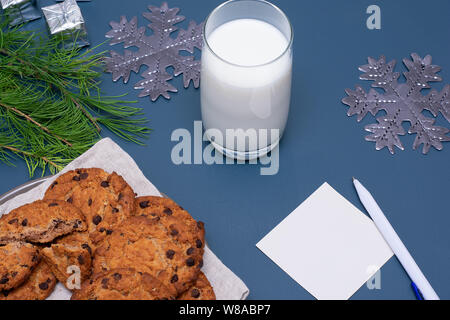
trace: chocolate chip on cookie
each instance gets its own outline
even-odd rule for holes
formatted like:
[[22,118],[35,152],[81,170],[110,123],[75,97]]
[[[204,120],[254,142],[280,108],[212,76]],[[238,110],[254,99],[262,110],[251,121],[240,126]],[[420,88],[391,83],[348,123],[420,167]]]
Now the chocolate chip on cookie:
[[175,251],[173,250],[167,250],[166,253],[166,257],[169,259],[173,259],[174,255],[175,255]]
[[102,221],[102,217],[98,215],[95,215],[92,220],[92,222],[96,225],[97,225]]
[[117,281],[121,279],[122,277],[123,276],[119,273],[117,272],[113,274],[113,278]]
[[193,258],[190,258],[186,259],[186,265],[189,267],[191,267],[195,265],[195,260]]
[[191,296],[194,298],[199,298],[200,296],[200,291],[197,289],[195,288],[191,290]]
[[88,178],[89,174],[86,172],[84,172],[80,174],[80,179],[83,180]]
[[49,287],[47,282],[43,282],[39,284],[39,288],[42,290],[48,290],[48,286]]
[[174,275],[173,275],[170,281],[172,283],[174,283],[178,281],[178,275],[176,274]]
[[140,202],[139,203],[139,207],[142,209],[147,208],[149,205],[149,201],[142,201]]
[[107,181],[102,181],[101,184],[102,187],[105,188],[109,187],[109,182]]

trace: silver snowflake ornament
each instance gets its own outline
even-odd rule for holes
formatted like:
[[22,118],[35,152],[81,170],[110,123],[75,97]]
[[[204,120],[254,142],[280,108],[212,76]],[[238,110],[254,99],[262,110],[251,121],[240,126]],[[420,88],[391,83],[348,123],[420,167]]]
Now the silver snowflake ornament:
[[[120,22],[110,22],[111,29],[105,36],[112,39],[110,45],[123,43],[125,49],[133,46],[138,50],[124,50],[123,55],[111,50],[110,57],[106,57],[106,71],[112,73],[113,82],[122,78],[124,83],[128,82],[132,71],[138,73],[143,64],[148,68],[140,75],[145,78],[137,83],[133,88],[142,90],[138,97],[149,96],[154,102],[160,95],[170,100],[169,92],[177,92],[176,88],[168,82],[175,76],[183,74],[184,87],[187,88],[192,80],[194,87],[199,88],[200,76],[200,61],[194,59],[194,48],[202,49],[202,42],[203,23],[197,25],[194,21],[190,22],[187,29],[178,29],[176,25],[186,18],[178,14],[179,8],[169,8],[165,1],[160,7],[154,6],[148,6],[149,11],[142,15],[151,22],[148,26],[153,32],[150,36],[146,36],[146,27],[138,27],[137,17],[133,17],[129,22],[126,17],[122,16]],[[174,67],[173,76],[167,72],[166,67]],[[178,30],[178,35],[173,38],[172,33]],[[183,50],[186,54],[181,54]]]
[[369,57],[367,65],[360,66],[359,70],[363,72],[359,79],[373,81],[372,87],[383,89],[383,94],[373,88],[366,93],[362,87],[357,85],[355,90],[346,89],[347,96],[341,101],[348,106],[348,116],[357,115],[357,122],[361,121],[369,113],[375,116],[384,109],[385,113],[377,118],[377,123],[365,126],[365,130],[371,133],[365,139],[376,143],[377,150],[387,147],[393,155],[395,147],[405,150],[399,136],[407,134],[403,127],[403,122],[410,122],[408,134],[416,134],[413,150],[423,144],[422,153],[427,154],[431,146],[438,150],[443,148],[442,142],[450,141],[449,133],[450,129],[435,125],[435,119],[424,114],[425,109],[435,117],[440,113],[450,123],[450,85],[446,85],[440,93],[433,88],[427,95],[423,94],[421,90],[430,88],[430,82],[443,81],[437,74],[440,70],[440,66],[432,65],[432,58],[429,54],[422,59],[418,54],[411,54],[412,59],[402,59],[408,71],[403,73],[407,81],[402,83],[398,82],[400,73],[394,71],[396,63],[394,60],[386,64],[386,59],[383,55],[378,60]]

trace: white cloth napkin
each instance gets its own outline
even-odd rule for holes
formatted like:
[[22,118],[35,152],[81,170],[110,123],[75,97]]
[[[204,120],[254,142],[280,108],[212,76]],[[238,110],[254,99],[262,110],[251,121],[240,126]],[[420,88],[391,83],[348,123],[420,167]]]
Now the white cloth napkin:
[[[123,176],[137,194],[139,196],[150,195],[159,196],[161,195],[155,186],[146,178],[133,159],[115,143],[110,138],[105,138],[98,142],[90,149],[65,167],[60,173],[33,189],[23,194],[17,196],[0,206],[0,214],[7,213],[13,209],[25,204],[42,198],[46,190],[56,177],[68,171],[78,168],[85,168],[94,167],[101,168],[109,173],[114,171]],[[204,264],[202,270],[207,276],[213,287],[218,300],[243,300],[248,296],[249,290],[243,281],[221,262],[209,248],[205,245]],[[61,300],[70,299],[71,294],[60,282],[53,293],[48,299],[53,300]]]

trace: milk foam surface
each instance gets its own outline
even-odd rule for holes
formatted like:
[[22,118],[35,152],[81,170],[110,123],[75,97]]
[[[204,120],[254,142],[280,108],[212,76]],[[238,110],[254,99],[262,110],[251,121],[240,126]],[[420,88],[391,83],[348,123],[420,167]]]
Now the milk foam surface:
[[226,23],[220,26],[211,33],[208,37],[208,43],[213,51],[220,57],[228,62],[243,66],[254,66],[267,63],[279,57],[288,46],[288,42],[284,35],[275,27],[270,24],[260,20],[252,19],[238,19]]

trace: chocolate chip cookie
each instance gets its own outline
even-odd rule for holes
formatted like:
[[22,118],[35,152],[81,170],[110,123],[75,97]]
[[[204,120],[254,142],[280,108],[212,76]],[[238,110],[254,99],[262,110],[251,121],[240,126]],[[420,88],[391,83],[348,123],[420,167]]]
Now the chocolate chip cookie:
[[95,168],[88,169],[79,169],[67,172],[56,179],[46,191],[44,199],[51,199],[62,200],[72,204],[81,210],[85,217],[88,225],[88,232],[93,242],[98,243],[106,236],[111,234],[114,227],[120,223],[134,212],[134,201],[135,197],[132,189],[123,178],[114,172],[110,174],[101,169]]
[[40,259],[38,248],[30,244],[16,242],[12,242],[0,247],[0,291],[4,290],[8,290],[16,287],[23,283],[30,275],[33,269]]
[[79,209],[72,205],[63,201],[43,200],[39,200],[15,209],[0,218],[0,244],[4,244],[14,241],[22,241],[38,243],[49,243],[57,237],[76,231],[81,231],[86,230],[86,223],[83,215]]
[[97,248],[94,259],[94,272],[97,273],[123,267],[134,268],[140,272],[146,272],[160,280],[171,292],[175,296],[185,291],[194,283],[203,264],[203,240],[204,232],[203,225],[195,223],[194,230],[176,217],[166,213],[164,219],[156,212],[154,216],[150,214],[130,217],[114,230],[113,234],[102,242],[101,246]]
[[[79,278],[80,283],[89,278],[91,274],[92,260],[92,246],[90,243],[88,234],[85,232],[76,232],[56,240],[54,244],[41,250],[42,257],[50,267],[53,273],[61,283],[62,283],[70,290],[76,289],[76,284],[75,280],[72,276],[75,272]],[[68,283],[68,280],[72,280],[73,281]]]
[[164,228],[171,237],[175,236],[177,240],[185,243],[189,243],[191,246],[187,249],[188,255],[194,255],[194,251],[197,256],[203,256],[205,231],[203,222],[197,222],[190,214],[171,199],[152,196],[136,197],[136,216],[143,216],[157,221],[161,228]]
[[178,297],[177,300],[216,300],[216,297],[213,288],[210,283],[206,276],[201,271],[198,278],[192,287]]
[[109,271],[94,275],[92,279],[84,282],[81,289],[76,291],[72,296],[71,300],[165,300],[174,298],[169,291],[159,280],[147,273],[141,273],[131,268],[118,268]]
[[56,277],[52,273],[49,266],[42,260],[36,267],[30,276],[23,284],[18,287],[8,291],[4,291],[0,292],[0,300],[43,300],[47,298],[52,292],[57,282]]

